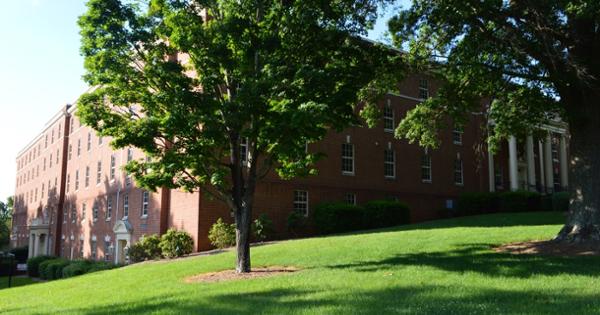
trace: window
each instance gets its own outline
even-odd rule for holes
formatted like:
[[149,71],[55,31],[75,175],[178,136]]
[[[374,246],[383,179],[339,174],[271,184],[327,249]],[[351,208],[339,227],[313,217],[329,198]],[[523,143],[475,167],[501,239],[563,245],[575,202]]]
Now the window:
[[463,130],[461,127],[455,127],[452,132],[452,137],[454,145],[455,144],[460,145],[462,144],[462,140]]
[[91,150],[92,142],[92,137],[91,132],[88,132],[87,139],[87,151],[90,151]]
[[342,143],[342,174],[348,174],[353,175],[354,173],[354,148],[353,144],[346,143]]
[[54,130],[52,130],[51,133],[51,142],[53,145],[54,141]]
[[394,131],[395,121],[394,112],[391,106],[391,101],[388,99],[383,111],[384,127],[384,131],[387,132],[392,132]]
[[49,168],[53,167],[52,166],[52,162],[53,158],[52,160],[52,154],[50,154],[49,157]]
[[85,187],[88,187],[89,186],[90,178],[90,167],[88,166],[86,166],[85,173]]
[[98,144],[99,146],[103,144],[103,137],[102,136],[98,136]]
[[73,117],[70,121],[69,133],[70,132],[71,134],[74,130],[74,120]]
[[80,252],[79,254],[82,259],[84,256],[84,240],[81,239],[80,242]]
[[127,162],[129,162],[133,160],[133,150],[130,148],[128,148],[127,151]]
[[68,212],[68,206],[64,205],[66,206],[63,209],[63,224],[66,224],[67,220]]
[[97,241],[92,239],[90,243],[91,249],[91,259],[96,260],[97,256]]
[[454,164],[454,183],[457,185],[463,185],[463,163],[459,156],[455,161]]
[[43,183],[42,182],[41,191],[41,197],[43,200],[44,196],[45,184]]
[[103,162],[99,161],[97,163],[97,173],[96,184],[100,184],[101,183],[102,167],[102,163]]
[[242,164],[243,165],[247,163],[248,157],[248,139],[244,137],[242,137],[240,141],[240,160]]
[[387,150],[384,150],[384,176],[387,178],[394,178],[395,176],[395,154],[394,150],[389,149],[385,149]]
[[494,182],[496,187],[501,189],[504,185],[503,171],[501,166],[496,165],[494,168]]
[[47,148],[48,144],[48,136],[46,133],[45,138],[45,143],[44,147]]
[[356,194],[352,193],[346,193],[345,195],[345,199],[346,203],[353,205],[356,205]]
[[84,202],[82,205],[82,217],[81,219],[83,222],[86,218],[86,205]]
[[66,191],[68,194],[70,187],[70,174],[67,174],[66,181]]
[[420,79],[419,82],[419,98],[423,99],[427,99],[429,96],[429,87],[428,80],[426,79]]
[[308,193],[307,191],[296,190],[294,193],[293,210],[305,216],[308,216]]
[[73,145],[69,144],[68,149],[68,160],[71,160],[72,154],[72,146]]
[[75,190],[76,192],[79,188],[79,170],[76,170],[75,175]]
[[77,156],[80,156],[81,154],[81,139],[78,139],[77,146]]
[[77,205],[73,204],[71,206],[71,222],[74,223],[75,223],[77,214],[76,206]]
[[93,216],[93,220],[95,223],[98,219],[98,211],[99,211],[98,207],[99,207],[97,203],[94,203],[92,211]]
[[116,160],[114,155],[111,155],[110,168],[110,178],[112,181],[115,177],[115,174]]
[[111,257],[111,252],[110,241],[105,240],[104,243],[104,259],[105,261],[109,261],[111,260],[110,255]]
[[43,161],[43,171],[47,170],[46,169],[46,161],[47,163],[46,158],[44,158]]
[[432,180],[432,167],[431,156],[426,152],[422,155],[421,162],[421,176],[422,182],[430,183]]
[[107,205],[106,216],[105,220],[108,221],[111,219],[112,215],[112,200],[111,196],[107,196]]
[[58,127],[58,137],[60,140],[61,136],[61,124],[59,124]]
[[142,194],[142,208],[141,215],[142,217],[146,217],[148,214],[149,199],[149,195],[148,191],[143,191]]
[[128,217],[129,209],[129,201],[128,194],[124,194],[124,201],[123,214],[123,218],[127,218]]
[[58,166],[59,162],[59,155],[60,151],[61,150],[57,149],[56,156],[56,163]]

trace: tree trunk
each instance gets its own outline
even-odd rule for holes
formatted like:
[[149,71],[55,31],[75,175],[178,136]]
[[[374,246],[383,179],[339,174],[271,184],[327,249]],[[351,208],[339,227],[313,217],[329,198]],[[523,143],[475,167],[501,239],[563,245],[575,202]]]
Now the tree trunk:
[[571,135],[570,146],[570,157],[569,164],[570,174],[569,178],[570,198],[569,215],[566,223],[555,239],[555,241],[573,243],[596,242],[600,241],[600,106],[595,103],[597,99],[588,99],[586,104],[577,104],[578,108],[576,113],[569,112],[571,118],[569,122]]
[[236,273],[246,273],[251,271],[250,246],[250,225],[252,208],[251,205],[243,204],[241,210],[236,213],[236,250],[237,254],[236,261]]

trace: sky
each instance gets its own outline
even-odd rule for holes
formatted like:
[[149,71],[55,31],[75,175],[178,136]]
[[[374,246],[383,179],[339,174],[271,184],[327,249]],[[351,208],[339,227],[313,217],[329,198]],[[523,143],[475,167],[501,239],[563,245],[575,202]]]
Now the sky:
[[[0,0],[0,85],[0,134],[3,151],[0,155],[0,202],[14,194],[16,177],[16,155],[40,133],[47,122],[67,103],[72,103],[88,88],[81,78],[84,72],[83,59],[79,53],[80,38],[76,19],[85,12],[85,0]],[[369,34],[370,39],[381,40],[386,28],[386,23],[392,12],[391,8],[382,13],[375,27]],[[405,4],[407,0],[402,0],[400,4]]]

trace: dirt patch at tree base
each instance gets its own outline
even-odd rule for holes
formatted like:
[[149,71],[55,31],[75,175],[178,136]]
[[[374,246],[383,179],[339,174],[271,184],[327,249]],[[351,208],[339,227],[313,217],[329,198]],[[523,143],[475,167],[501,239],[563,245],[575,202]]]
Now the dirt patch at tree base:
[[534,254],[541,255],[564,256],[596,256],[600,255],[600,244],[596,243],[572,243],[558,242],[550,240],[543,241],[533,240],[535,241],[519,242],[506,244],[493,248],[497,252],[516,254]]
[[271,267],[262,267],[252,268],[250,273],[238,273],[234,270],[227,270],[216,272],[207,273],[191,276],[183,280],[187,283],[198,283],[196,282],[211,283],[225,281],[240,280],[267,277],[300,271],[301,270],[295,267],[269,266]]

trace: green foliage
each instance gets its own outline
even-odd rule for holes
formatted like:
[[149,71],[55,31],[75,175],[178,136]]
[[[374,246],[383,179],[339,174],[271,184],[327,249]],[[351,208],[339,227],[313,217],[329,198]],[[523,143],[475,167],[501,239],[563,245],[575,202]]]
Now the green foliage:
[[288,216],[287,221],[287,228],[289,232],[296,236],[297,236],[302,233],[306,228],[308,224],[308,221],[306,217],[302,214],[296,211],[292,211]]
[[36,256],[38,257],[33,257],[28,259],[27,262],[27,271],[29,276],[32,277],[38,277],[40,276],[39,271],[39,267],[42,262],[49,260],[55,259],[57,257],[51,256]]
[[401,202],[390,200],[375,200],[366,203],[363,208],[365,209],[363,223],[366,228],[377,228],[393,226],[410,223],[410,212],[408,206]]
[[262,213],[258,218],[253,221],[252,227],[252,231],[256,240],[261,241],[261,242],[269,239],[274,231],[273,227],[273,223],[266,213]]
[[90,260],[76,260],[74,261],[73,261],[67,266],[63,269],[63,278],[67,278],[82,275],[86,273],[92,268],[93,262]]
[[498,211],[498,194],[491,192],[467,192],[460,195],[457,201],[456,208],[456,214],[460,216],[481,214],[488,213],[493,213]]
[[130,259],[134,262],[138,262],[150,259],[155,259],[160,258],[162,254],[160,246],[160,237],[156,234],[148,236],[142,236],[138,242],[130,246],[128,253]]
[[570,198],[570,194],[567,192],[559,192],[552,194],[552,209],[550,210],[554,211],[567,212],[569,209]]
[[161,249],[162,255],[167,258],[171,258],[180,257],[189,254],[193,251],[194,242],[190,234],[184,231],[178,231],[174,229],[169,229],[166,233],[162,235],[159,245]]
[[10,236],[12,224],[12,211],[14,200],[12,196],[8,198],[6,203],[0,201],[0,249],[8,246],[10,242]]
[[457,204],[457,215],[463,216],[466,215],[474,215],[498,212],[525,212],[547,210],[552,209],[552,197],[547,198],[535,192],[521,191],[515,191],[513,192],[492,192],[464,193],[459,196]]
[[220,249],[230,247],[235,245],[236,239],[236,229],[235,224],[231,224],[225,223],[220,217],[212,226],[209,232],[208,238],[213,246]]
[[59,279],[63,277],[63,271],[65,267],[69,265],[69,261],[65,259],[61,258],[56,258],[54,259],[46,260],[40,263],[38,268],[38,272],[41,279],[52,280]]
[[539,193],[524,191],[516,191],[512,192],[504,192],[499,194],[498,199],[498,212],[520,212],[537,211],[541,210],[540,197]]
[[325,234],[345,232],[359,229],[364,227],[363,219],[365,211],[363,207],[340,202],[332,202],[330,203],[323,203],[316,206],[314,212],[314,219],[315,225],[320,233]]

